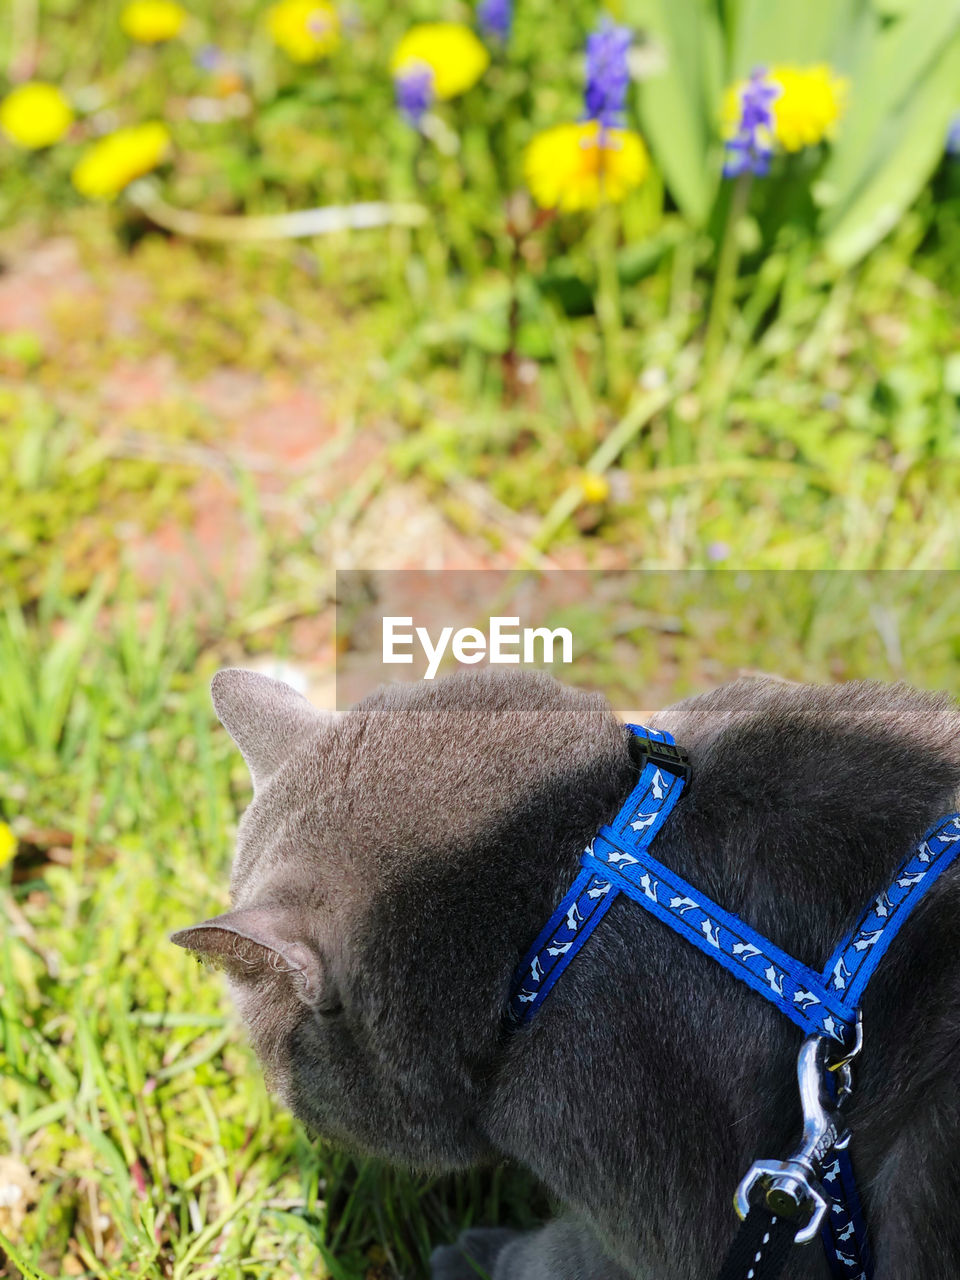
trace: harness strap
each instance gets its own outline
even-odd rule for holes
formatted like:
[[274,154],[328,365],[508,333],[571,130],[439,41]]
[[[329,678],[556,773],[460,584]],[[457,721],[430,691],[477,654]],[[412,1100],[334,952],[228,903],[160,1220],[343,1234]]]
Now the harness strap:
[[870,903],[849,936],[839,944],[825,966],[824,976],[833,992],[843,992],[843,1004],[855,1010],[859,1005],[864,991],[883,956],[915,905],[937,879],[954,861],[960,853],[960,814],[951,814],[941,819],[925,835],[912,853],[900,866],[891,885]]
[[849,1147],[834,1152],[834,1162],[824,1171],[823,1184],[831,1199],[830,1209],[819,1234],[834,1280],[865,1280],[873,1275],[873,1261],[866,1226],[853,1169]]
[[841,997],[829,991],[821,975],[794,959],[735,916],[722,909],[684,879],[661,864],[647,850],[634,847],[627,853],[608,836],[612,828],[604,827],[581,858],[582,865],[613,881],[617,889],[636,901],[679,934],[778,1007],[781,1011],[808,1034],[827,1035],[845,1049],[853,1049],[856,1038],[856,1013],[845,1005]]
[[[508,1020],[515,1025],[529,1020],[598,924],[616,896],[610,867],[604,866],[600,875],[595,868],[584,867],[519,965],[514,977],[512,992],[507,1007]],[[682,793],[687,771],[684,759],[668,733],[629,725],[645,751],[646,758],[637,783],[624,803],[613,825],[632,832],[631,846],[635,849],[645,848],[660,830]]]
[[639,840],[634,833],[637,824],[629,821],[629,802],[610,826],[603,826],[581,857],[581,864],[637,902],[772,1003],[808,1034],[826,1035],[848,1052],[857,1047],[857,1012],[865,986],[915,904],[960,853],[960,815],[948,815],[929,830],[912,854],[901,864],[891,885],[874,899],[849,935],[839,944],[821,974],[798,961],[659,862],[647,849],[651,838]]

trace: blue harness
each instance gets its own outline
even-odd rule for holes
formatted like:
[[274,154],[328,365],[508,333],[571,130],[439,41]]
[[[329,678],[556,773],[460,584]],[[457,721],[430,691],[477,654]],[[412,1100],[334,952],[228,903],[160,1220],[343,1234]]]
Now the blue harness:
[[850,1062],[862,1044],[859,1006],[864,990],[877,965],[916,903],[960,853],[960,815],[947,815],[929,831],[899,869],[891,885],[868,906],[850,935],[837,946],[821,974],[797,961],[653,858],[648,849],[679,799],[691,771],[684,755],[666,732],[629,725],[647,753],[640,778],[612,823],[602,826],[581,857],[581,871],[516,970],[507,1009],[508,1020],[514,1027],[530,1020],[620,892],[634,900],[767,999],[807,1033],[798,1066],[805,1121],[804,1143],[787,1161],[758,1161],[741,1182],[736,1199],[738,1214],[745,1216],[760,1190],[769,1211],[797,1219],[796,1242],[805,1243],[820,1232],[833,1275],[841,1280],[870,1280],[873,1268],[848,1150],[849,1137],[836,1109],[850,1091]]

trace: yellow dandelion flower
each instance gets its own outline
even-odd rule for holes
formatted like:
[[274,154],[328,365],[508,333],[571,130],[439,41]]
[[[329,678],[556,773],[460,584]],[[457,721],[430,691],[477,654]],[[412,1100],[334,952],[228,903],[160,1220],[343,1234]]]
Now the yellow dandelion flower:
[[120,23],[125,34],[136,42],[151,44],[167,41],[179,35],[188,17],[182,6],[170,0],[131,0],[121,12]]
[[584,472],[580,479],[580,485],[582,496],[587,503],[600,504],[606,502],[610,495],[610,483],[603,474],[594,472]]
[[40,149],[51,145],[61,139],[72,124],[74,117],[69,102],[56,86],[40,82],[30,82],[19,86],[8,94],[0,104],[0,129],[13,144],[24,149]]
[[432,74],[431,83],[432,94],[436,99],[447,100],[466,92],[477,82],[489,64],[489,53],[477,36],[464,24],[449,22],[418,24],[410,28],[396,46],[391,61],[391,72],[396,77],[423,67],[429,68]]
[[[780,91],[772,104],[774,141],[786,152],[795,152],[835,136],[836,128],[846,109],[850,81],[838,75],[826,63],[802,67],[790,64],[778,64],[770,67],[766,78],[777,86]],[[743,79],[726,89],[722,110],[723,133],[725,138],[733,138],[739,125],[742,93],[748,82]]]
[[620,129],[602,129],[596,120],[558,125],[536,135],[525,150],[524,167],[527,183],[537,204],[544,208],[556,208],[564,212],[595,208],[605,201],[616,203],[622,201],[630,190],[640,185],[648,174],[650,165],[647,149],[641,137],[633,131]]
[[0,868],[13,858],[18,844],[16,837],[8,824],[0,821]]
[[292,61],[305,64],[321,60],[337,48],[340,38],[339,18],[336,9],[324,0],[281,0],[268,10],[266,18],[268,30],[273,41]]
[[166,126],[158,122],[150,122],[137,126],[121,129],[102,138],[89,147],[73,169],[72,180],[75,187],[82,195],[95,199],[112,199],[134,180],[156,168],[164,158],[170,146],[170,136]]
[[781,86],[782,92],[773,104],[775,140],[788,152],[794,152],[834,136],[838,123],[845,111],[849,84],[848,80],[835,74],[827,64],[818,64],[806,67],[779,65],[771,68],[771,78]]

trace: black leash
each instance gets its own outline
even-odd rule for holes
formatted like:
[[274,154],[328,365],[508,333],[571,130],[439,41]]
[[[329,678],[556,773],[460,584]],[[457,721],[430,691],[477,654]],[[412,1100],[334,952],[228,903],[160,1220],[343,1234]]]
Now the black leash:
[[794,1244],[797,1227],[796,1222],[787,1218],[772,1216],[760,1205],[754,1205],[744,1220],[723,1265],[718,1280],[775,1280],[780,1276]]
[[[778,1280],[794,1244],[804,1245],[816,1238],[836,1201],[824,1182],[835,1180],[851,1139],[839,1108],[853,1089],[850,1056],[837,1063],[830,1063],[830,1046],[824,1037],[810,1036],[803,1043],[797,1060],[798,1083],[804,1121],[801,1142],[785,1160],[757,1159],[737,1188],[734,1205],[744,1221],[721,1270],[719,1280]],[[854,1251],[835,1251],[839,1267],[830,1266],[833,1274],[863,1280],[869,1274]],[[858,1044],[863,1039],[858,1019]]]

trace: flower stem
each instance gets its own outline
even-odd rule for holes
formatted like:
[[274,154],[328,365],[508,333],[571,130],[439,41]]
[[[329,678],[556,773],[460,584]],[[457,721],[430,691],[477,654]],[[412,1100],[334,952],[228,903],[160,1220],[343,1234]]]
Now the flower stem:
[[595,232],[595,243],[598,285],[596,301],[596,311],[604,346],[605,368],[608,395],[615,402],[620,402],[625,394],[626,375],[622,347],[622,317],[617,256],[618,212],[613,202],[604,201],[598,211]]
[[502,358],[502,366],[504,390],[504,399],[507,404],[514,404],[518,398],[519,387],[518,368],[518,342],[520,318],[520,299],[518,289],[518,283],[523,264],[522,251],[523,234],[512,222],[508,220],[508,231],[512,244],[509,274],[510,297],[508,313],[508,329],[507,346]]
[[743,172],[735,181],[728,210],[715,278],[704,346],[703,367],[703,383],[706,388],[712,382],[717,364],[726,336],[738,269],[740,253],[739,225],[747,210],[752,179],[751,172]]
[[[668,404],[676,393],[676,389],[664,387],[654,391],[640,392],[627,407],[622,417],[594,452],[585,465],[584,471],[602,476],[617,460],[622,452],[648,423]],[[583,500],[581,484],[576,480],[560,493],[542,520],[518,561],[520,568],[537,561],[535,556],[546,551],[559,530]]]

